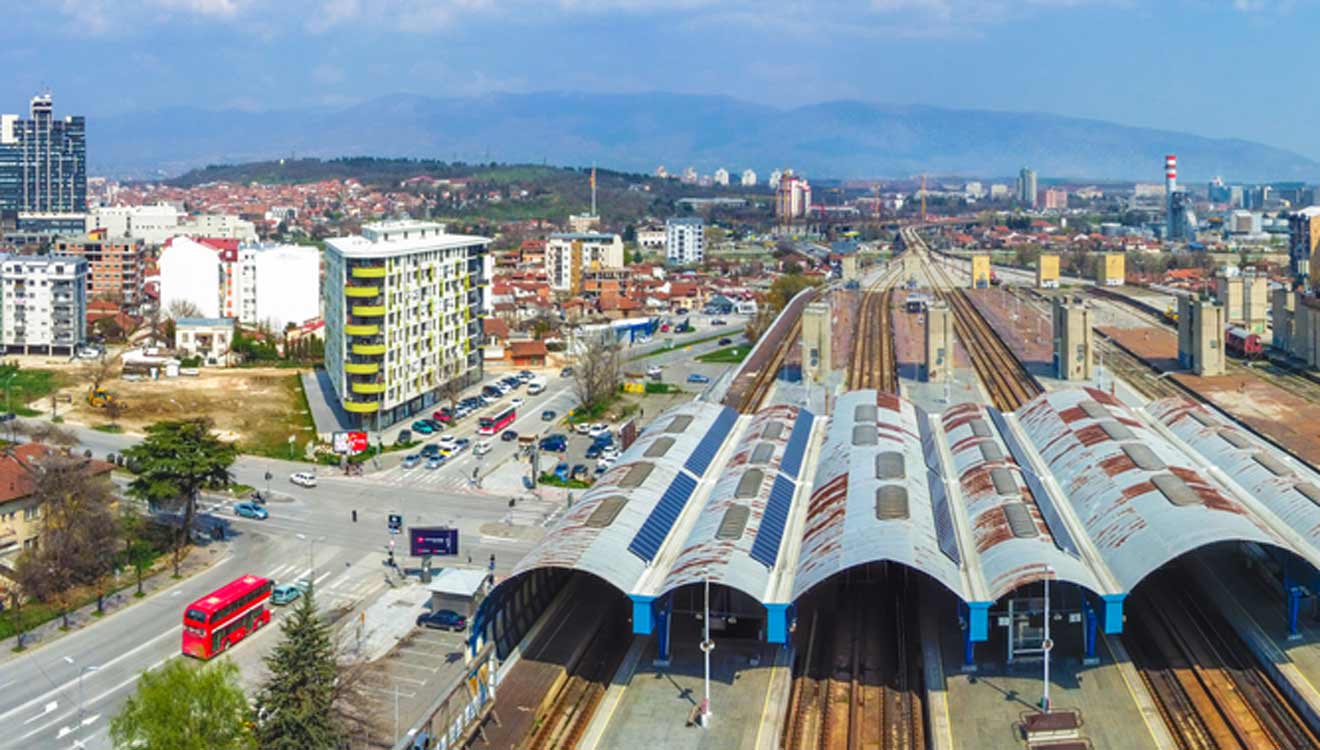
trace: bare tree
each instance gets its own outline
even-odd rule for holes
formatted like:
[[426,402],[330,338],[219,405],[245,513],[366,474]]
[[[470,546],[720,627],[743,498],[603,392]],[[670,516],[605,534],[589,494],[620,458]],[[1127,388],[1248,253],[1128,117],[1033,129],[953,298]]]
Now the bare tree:
[[109,425],[116,428],[118,420],[123,413],[124,405],[120,399],[113,398],[105,402],[103,409],[109,421]]
[[590,409],[605,403],[617,390],[621,381],[621,358],[619,346],[607,337],[593,337],[579,343],[573,373],[575,394],[583,409]]
[[118,363],[118,356],[108,356],[104,354],[94,360],[89,361],[80,368],[83,379],[89,383],[90,390],[95,391],[100,389],[103,384],[115,374]]
[[183,299],[174,299],[168,305],[165,312],[165,317],[176,321],[180,318],[201,317],[201,310],[196,304],[189,300]]
[[12,428],[15,433],[27,436],[32,442],[44,444],[64,449],[71,448],[79,443],[76,434],[69,429],[47,422],[22,422],[14,421]]

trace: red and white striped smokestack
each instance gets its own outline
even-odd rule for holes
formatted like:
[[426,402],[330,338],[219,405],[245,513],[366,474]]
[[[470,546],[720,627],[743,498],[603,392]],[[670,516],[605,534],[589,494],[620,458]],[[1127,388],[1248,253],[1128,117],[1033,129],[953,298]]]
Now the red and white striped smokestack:
[[1176,190],[1177,174],[1177,161],[1175,155],[1166,155],[1165,160],[1166,184],[1166,196],[1171,194]]

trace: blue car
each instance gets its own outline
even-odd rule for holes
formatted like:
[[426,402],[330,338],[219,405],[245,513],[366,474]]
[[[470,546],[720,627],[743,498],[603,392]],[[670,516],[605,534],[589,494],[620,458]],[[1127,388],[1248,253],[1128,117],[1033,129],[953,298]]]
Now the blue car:
[[428,459],[426,465],[426,469],[431,470],[437,469],[441,467],[445,460],[443,456],[433,456]]
[[687,382],[692,383],[700,383],[702,384],[710,382],[710,378],[704,374],[696,373],[690,373],[687,378]]
[[567,481],[569,478],[569,464],[561,462],[555,467],[554,474],[556,478],[562,481]]
[[269,514],[265,509],[251,502],[239,502],[234,507],[235,514],[241,517],[262,520],[267,519]]
[[567,441],[565,436],[559,435],[555,435],[542,439],[540,446],[541,451],[558,452],[564,452],[567,448]]
[[405,457],[402,462],[402,468],[407,469],[413,468],[419,465],[421,461],[421,456],[418,454],[412,454]]

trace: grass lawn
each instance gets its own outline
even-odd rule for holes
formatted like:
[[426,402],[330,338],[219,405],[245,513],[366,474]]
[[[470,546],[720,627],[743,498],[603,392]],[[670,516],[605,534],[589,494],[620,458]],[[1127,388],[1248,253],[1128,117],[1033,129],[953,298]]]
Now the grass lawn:
[[742,362],[750,352],[753,347],[749,344],[741,344],[716,350],[709,353],[697,356],[695,360],[705,363],[713,363],[730,364]]
[[14,364],[2,364],[0,368],[0,385],[7,388],[6,402],[7,410],[26,417],[38,416],[43,412],[29,408],[25,405],[48,396],[63,385],[58,373],[49,370],[31,369],[22,369]]
[[317,434],[300,374],[293,373],[284,378],[282,385],[285,404],[281,420],[268,420],[242,446],[242,452],[287,460],[291,459],[289,435],[295,436],[292,460],[303,460],[304,449],[308,441],[315,441]]
[[661,347],[653,351],[645,353],[633,357],[628,361],[633,361],[659,355],[689,346],[700,344],[726,337],[732,338],[742,335],[734,331],[715,334],[691,340],[684,340],[676,342],[674,346],[670,347]]
[[93,426],[93,429],[101,432],[113,434],[119,434],[123,432],[123,428],[116,424],[110,424],[101,424]]

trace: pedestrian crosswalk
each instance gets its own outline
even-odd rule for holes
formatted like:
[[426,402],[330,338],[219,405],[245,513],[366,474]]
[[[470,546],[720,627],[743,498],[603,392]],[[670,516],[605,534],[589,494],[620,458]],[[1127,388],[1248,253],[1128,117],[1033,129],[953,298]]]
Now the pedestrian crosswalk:
[[427,469],[422,466],[405,469],[400,466],[395,466],[378,472],[374,472],[362,477],[329,477],[325,479],[361,482],[397,487],[423,487],[478,494],[486,494],[471,481],[471,468],[464,471],[452,469]]
[[305,565],[291,564],[283,564],[265,574],[278,585],[282,583],[292,583],[306,579],[313,582],[317,599],[322,605],[328,604],[335,606],[362,601],[378,592],[384,585],[383,579],[362,576],[351,571],[344,571],[333,577],[334,570],[319,571],[312,578],[312,570]]

